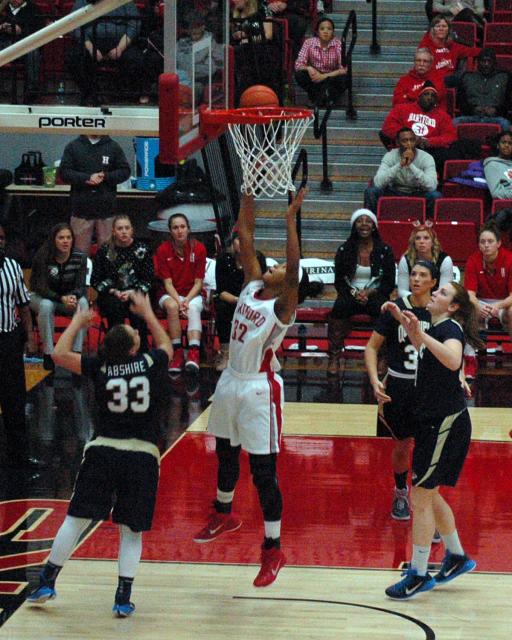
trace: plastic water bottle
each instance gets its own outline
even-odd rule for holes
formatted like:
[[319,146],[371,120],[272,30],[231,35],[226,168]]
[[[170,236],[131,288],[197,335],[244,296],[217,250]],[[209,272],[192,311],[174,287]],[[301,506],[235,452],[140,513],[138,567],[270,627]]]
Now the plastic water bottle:
[[65,86],[63,81],[60,81],[57,88],[57,103],[60,104],[65,104]]

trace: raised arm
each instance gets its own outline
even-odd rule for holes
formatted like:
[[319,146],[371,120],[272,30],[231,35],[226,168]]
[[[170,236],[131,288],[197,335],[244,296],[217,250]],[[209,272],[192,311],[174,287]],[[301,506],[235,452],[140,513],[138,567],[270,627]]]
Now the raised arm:
[[130,307],[131,311],[140,317],[145,321],[153,339],[154,346],[158,349],[165,351],[170,359],[173,354],[173,350],[170,339],[153,312],[150,301],[148,296],[139,292],[135,292],[130,295],[131,302]]
[[287,230],[286,263],[286,270],[283,291],[276,301],[275,308],[275,312],[277,316],[283,323],[288,324],[291,320],[295,312],[298,301],[298,294],[299,280],[298,276],[300,257],[300,249],[296,223],[296,214],[302,205],[306,193],[306,189],[302,188],[289,206],[286,214]]
[[73,352],[73,344],[77,334],[82,328],[89,326],[92,318],[92,312],[88,310],[83,311],[78,308],[70,323],[56,344],[54,353],[52,355],[53,360],[57,366],[60,366],[76,374],[81,374],[81,353]]
[[254,231],[255,227],[254,204],[254,197],[243,193],[242,197],[238,221],[238,231],[240,243],[240,259],[243,267],[245,284],[253,280],[260,280],[262,275],[261,270],[258,262],[254,245]]

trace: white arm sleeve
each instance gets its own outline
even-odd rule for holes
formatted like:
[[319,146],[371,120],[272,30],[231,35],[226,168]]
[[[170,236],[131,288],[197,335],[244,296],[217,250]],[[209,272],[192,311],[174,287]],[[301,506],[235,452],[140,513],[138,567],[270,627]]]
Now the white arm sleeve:
[[402,298],[410,294],[409,287],[409,276],[410,276],[406,258],[404,254],[400,260],[398,265],[397,278],[398,297]]

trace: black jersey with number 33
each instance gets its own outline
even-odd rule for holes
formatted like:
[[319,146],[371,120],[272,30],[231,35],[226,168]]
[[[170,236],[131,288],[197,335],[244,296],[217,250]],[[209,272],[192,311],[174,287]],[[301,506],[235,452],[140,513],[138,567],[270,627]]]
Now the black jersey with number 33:
[[168,362],[168,355],[162,350],[157,349],[127,358],[124,362],[109,365],[97,357],[82,356],[81,362],[82,374],[93,380],[96,401],[98,409],[95,435],[120,439],[135,438],[156,443],[158,438],[158,423],[156,413],[156,401],[161,392],[162,381],[166,379]]
[[[393,318],[390,312],[386,311],[378,319],[374,328],[375,331],[386,338],[387,358],[388,368],[397,373],[414,378],[417,365],[417,351],[411,343],[404,328]],[[402,310],[408,310],[413,312],[420,321],[422,328],[426,331],[431,325],[431,314],[424,307],[414,307],[411,302],[411,295],[398,299],[394,302]]]

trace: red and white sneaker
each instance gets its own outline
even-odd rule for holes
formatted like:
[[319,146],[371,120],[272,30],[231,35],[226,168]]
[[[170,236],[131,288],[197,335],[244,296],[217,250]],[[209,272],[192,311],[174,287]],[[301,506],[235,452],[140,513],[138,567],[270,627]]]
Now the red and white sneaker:
[[181,348],[174,350],[174,355],[171,361],[168,366],[168,373],[175,375],[181,373],[185,364],[184,352],[185,351]]
[[209,517],[208,521],[205,527],[196,534],[193,539],[198,544],[210,542],[214,540],[224,533],[237,531],[241,527],[242,521],[232,514],[228,514],[213,512]]
[[467,380],[475,380],[477,373],[478,365],[476,356],[470,356],[466,355],[464,358],[464,374]]
[[286,559],[281,549],[274,547],[267,549],[262,548],[261,561],[261,568],[253,583],[255,587],[264,587],[272,584],[275,580],[280,570],[286,564]]
[[189,372],[195,372],[199,370],[200,366],[200,353],[199,348],[195,347],[191,347],[188,351],[187,358],[185,365],[185,370]]

